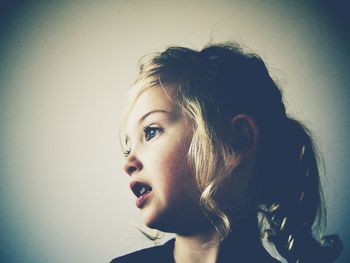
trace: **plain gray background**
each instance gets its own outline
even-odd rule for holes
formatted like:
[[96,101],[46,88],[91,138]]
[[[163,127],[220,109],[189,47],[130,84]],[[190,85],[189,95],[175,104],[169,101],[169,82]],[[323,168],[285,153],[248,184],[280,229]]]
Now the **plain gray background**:
[[323,180],[329,216],[327,233],[339,233],[344,242],[345,250],[338,262],[350,262],[349,240],[350,218],[348,204],[350,200],[349,159],[350,144],[347,136],[349,128],[349,33],[346,6],[337,1],[332,4],[322,1],[279,1],[275,0],[235,1],[192,1],[95,1],[1,1],[0,26],[0,198],[0,261],[10,263],[108,262],[114,257],[142,247],[154,245],[142,236],[133,225],[140,223],[132,194],[128,188],[128,179],[120,167],[123,159],[118,144],[118,121],[124,94],[136,77],[138,59],[148,53],[161,50],[172,44],[200,48],[208,42],[237,41],[246,49],[255,51],[263,57],[273,75],[283,88],[288,111],[311,128],[325,158],[326,176]]

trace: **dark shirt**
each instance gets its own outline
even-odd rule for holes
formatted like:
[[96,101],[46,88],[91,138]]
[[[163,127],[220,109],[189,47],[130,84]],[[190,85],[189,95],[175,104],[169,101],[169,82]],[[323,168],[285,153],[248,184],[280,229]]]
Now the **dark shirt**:
[[[227,237],[224,241],[220,247],[217,263],[280,263],[271,256],[258,241],[254,246],[251,242],[249,243],[244,239],[235,239],[231,237]],[[163,263],[175,263],[173,256],[174,243],[174,239],[171,239],[163,245],[144,249],[116,258],[110,263],[139,263],[143,262],[146,263],[150,262]]]
[[116,258],[115,259],[110,262],[112,263],[146,263],[150,262],[169,263],[175,263],[173,256],[174,240],[175,239],[171,239],[163,245],[157,246],[152,247],[144,249]]

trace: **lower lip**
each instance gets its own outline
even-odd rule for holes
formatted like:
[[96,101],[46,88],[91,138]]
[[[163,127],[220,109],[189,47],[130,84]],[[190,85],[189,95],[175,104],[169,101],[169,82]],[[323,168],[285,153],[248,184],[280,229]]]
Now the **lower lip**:
[[149,192],[145,194],[144,194],[138,198],[137,197],[136,204],[137,208],[142,208],[145,204],[147,200],[150,196],[152,192],[153,191]]

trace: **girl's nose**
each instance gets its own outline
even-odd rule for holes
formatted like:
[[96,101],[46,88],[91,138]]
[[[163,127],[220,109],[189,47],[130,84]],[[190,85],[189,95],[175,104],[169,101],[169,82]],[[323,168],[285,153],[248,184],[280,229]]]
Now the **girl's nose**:
[[129,156],[125,161],[123,167],[124,171],[130,176],[131,176],[142,169],[142,165],[140,161],[134,156]]

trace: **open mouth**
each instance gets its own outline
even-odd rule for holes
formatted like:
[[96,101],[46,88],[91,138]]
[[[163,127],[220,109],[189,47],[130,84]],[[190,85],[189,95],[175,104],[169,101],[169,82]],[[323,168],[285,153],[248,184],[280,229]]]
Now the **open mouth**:
[[130,183],[130,187],[135,196],[138,198],[146,194],[151,192],[152,190],[152,189],[148,184],[135,181],[134,181]]

